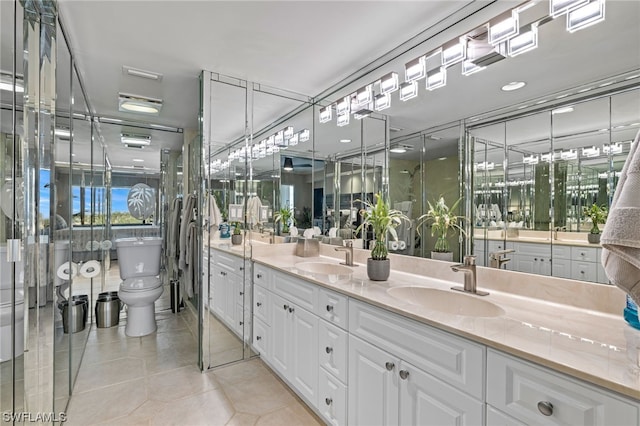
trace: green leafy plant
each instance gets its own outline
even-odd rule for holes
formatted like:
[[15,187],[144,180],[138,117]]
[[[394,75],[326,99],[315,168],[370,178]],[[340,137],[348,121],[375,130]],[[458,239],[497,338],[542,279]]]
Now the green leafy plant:
[[608,212],[608,208],[604,205],[600,206],[594,203],[589,207],[584,207],[583,210],[584,214],[591,219],[592,223],[592,227],[590,231],[591,234],[600,234],[600,230],[597,224],[604,224],[607,218]]
[[465,218],[454,214],[462,198],[460,198],[449,208],[446,203],[443,196],[441,195],[433,204],[428,201],[428,211],[417,219],[417,226],[419,231],[421,225],[427,222],[431,222],[431,236],[436,236],[437,238],[434,248],[434,252],[451,252],[447,238],[450,234],[459,231],[463,236],[465,232],[461,227],[459,222]]
[[240,222],[234,222],[234,228],[233,235],[241,235],[241,233],[242,231]]
[[373,229],[375,240],[374,246],[371,252],[372,259],[377,260],[386,260],[388,255],[387,242],[387,234],[390,234],[394,241],[397,240],[397,234],[395,228],[401,224],[403,220],[409,221],[408,217],[398,210],[390,209],[389,203],[385,201],[381,195],[378,193],[373,195],[376,200],[375,204],[368,201],[355,200],[364,203],[365,209],[361,209],[359,214],[362,216],[362,222],[356,230],[356,234],[370,225]]
[[282,222],[282,232],[285,233],[289,232],[289,226],[295,224],[294,214],[292,209],[289,207],[282,207],[279,211],[275,213],[274,218],[275,223]]

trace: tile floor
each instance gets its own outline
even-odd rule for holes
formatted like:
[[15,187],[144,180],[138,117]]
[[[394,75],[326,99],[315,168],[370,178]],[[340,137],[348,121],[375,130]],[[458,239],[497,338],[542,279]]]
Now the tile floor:
[[64,426],[83,425],[285,425],[317,425],[322,423],[258,358],[201,373],[197,367],[197,344],[195,315],[185,310],[176,315],[170,312],[169,292],[167,287],[164,294],[156,304],[157,332],[151,335],[138,338],[127,337],[124,332],[125,319],[116,327],[99,329],[94,326],[90,331],[84,355],[67,411],[68,419]]

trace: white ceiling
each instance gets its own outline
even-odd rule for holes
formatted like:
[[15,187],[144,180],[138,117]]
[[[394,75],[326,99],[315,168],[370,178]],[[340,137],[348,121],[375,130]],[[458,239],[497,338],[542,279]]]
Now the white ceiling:
[[[253,1],[82,1],[60,0],[60,10],[92,107],[98,115],[192,129],[197,128],[198,94],[198,76],[203,69],[311,96],[317,95],[420,32],[432,28],[433,38],[330,96],[328,100],[333,101],[392,70],[404,76],[404,63],[481,24],[499,12],[515,5],[520,1],[500,1],[454,27],[438,34],[434,29],[446,27],[440,21],[469,3],[475,8],[492,3],[488,1]],[[421,80],[419,97],[402,104],[394,93],[391,108],[387,110],[392,127],[402,129],[391,134],[396,137],[510,105],[521,103],[617,74],[640,68],[640,1],[606,0],[607,21],[571,34],[564,29],[564,19],[558,19],[540,27],[540,47],[534,51],[496,63],[480,73],[464,78],[458,65],[448,69],[447,86],[427,93]],[[316,151],[322,157],[354,149],[360,142],[359,122],[338,129],[333,123],[315,124]],[[161,115],[152,118],[119,112],[117,94],[122,91],[164,99]],[[113,165],[131,167],[131,158],[144,154],[121,149],[119,139],[120,125],[100,124]],[[144,150],[145,166],[158,165],[160,148],[178,149],[182,143],[182,134],[153,131],[154,147]],[[164,74],[160,83],[123,75],[124,65]],[[219,126],[220,143],[233,140],[239,122],[242,130],[242,118],[222,120],[231,123],[229,130]],[[508,93],[499,90],[502,85],[515,79],[528,82],[524,89]],[[285,105],[273,97],[258,106],[267,112],[272,106],[276,116]],[[295,125],[312,128],[315,118],[309,113]],[[355,141],[351,146],[337,142],[345,136]]]

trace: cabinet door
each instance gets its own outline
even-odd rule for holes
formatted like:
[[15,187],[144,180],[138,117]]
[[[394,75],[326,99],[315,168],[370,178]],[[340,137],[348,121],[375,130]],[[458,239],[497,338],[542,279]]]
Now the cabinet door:
[[419,369],[403,361],[401,361],[397,374],[400,379],[400,415],[399,420],[400,425],[429,425],[440,426],[449,425],[453,426],[474,425],[481,425],[483,421],[483,403],[463,393]]
[[525,424],[516,420],[509,416],[494,408],[487,404],[486,409],[486,425],[491,426],[525,426]]
[[270,294],[271,314],[271,343],[270,350],[271,354],[270,359],[273,367],[286,378],[289,366],[290,349],[289,344],[289,330],[290,324],[288,310],[288,303],[281,297],[272,293]]
[[253,327],[253,346],[258,353],[260,354],[261,358],[269,362],[271,360],[270,353],[270,327],[261,320],[254,316]]
[[319,374],[319,390],[318,394],[319,398],[317,407],[319,412],[327,423],[336,426],[347,424],[347,394],[346,387],[331,374],[321,368]]
[[269,307],[269,296],[270,292],[260,286],[254,286],[253,290],[255,303],[253,309],[254,307],[254,314],[255,316],[269,325],[270,324]]
[[351,335],[349,341],[349,374],[348,397],[348,423],[352,425],[393,425],[398,424],[399,396],[398,392],[399,380],[398,372],[399,360],[386,352],[365,342]]
[[237,314],[236,308],[237,300],[237,277],[233,274],[222,271],[225,274],[222,279],[225,290],[225,301],[224,320],[228,326],[234,330],[238,329],[237,328],[236,314]]
[[536,273],[537,265],[537,259],[529,255],[519,254],[516,260],[514,270],[519,272],[532,273]]
[[295,305],[291,305],[288,310],[290,325],[290,338],[287,344],[287,350],[291,355],[289,373],[289,379],[298,391],[311,402],[317,403],[318,375],[319,371],[318,356],[318,323],[319,319],[314,315],[303,309]]
[[220,274],[220,270],[218,268],[214,268],[214,273],[211,278],[212,280],[212,290],[211,299],[212,310],[220,320],[224,321],[224,313],[226,308],[227,294],[226,287],[226,283],[224,277]]
[[538,260],[537,270],[537,274],[542,275],[549,276],[551,275],[551,271],[552,263],[550,258],[548,257],[539,257]]
[[571,260],[562,258],[555,258],[554,256],[552,263],[552,273],[554,277],[564,278],[571,279]]

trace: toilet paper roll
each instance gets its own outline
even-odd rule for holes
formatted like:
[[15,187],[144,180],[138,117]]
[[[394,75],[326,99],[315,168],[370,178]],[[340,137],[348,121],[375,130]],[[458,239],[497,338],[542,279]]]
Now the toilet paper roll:
[[79,271],[82,276],[86,278],[93,278],[99,275],[101,268],[99,262],[95,260],[91,260],[82,264]]
[[392,241],[390,245],[391,249],[394,250],[398,250],[399,246],[398,247],[398,242],[396,241]]
[[109,240],[105,240],[100,243],[100,248],[103,250],[110,250],[112,247],[112,242]]
[[91,251],[95,251],[99,250],[101,246],[99,242],[94,240],[95,241],[88,241],[85,246],[86,250]]
[[78,265],[72,262],[65,262],[58,268],[56,274],[60,279],[64,280],[68,280],[77,275],[78,271]]
[[399,241],[399,249],[402,250],[406,249],[406,242],[404,241]]

